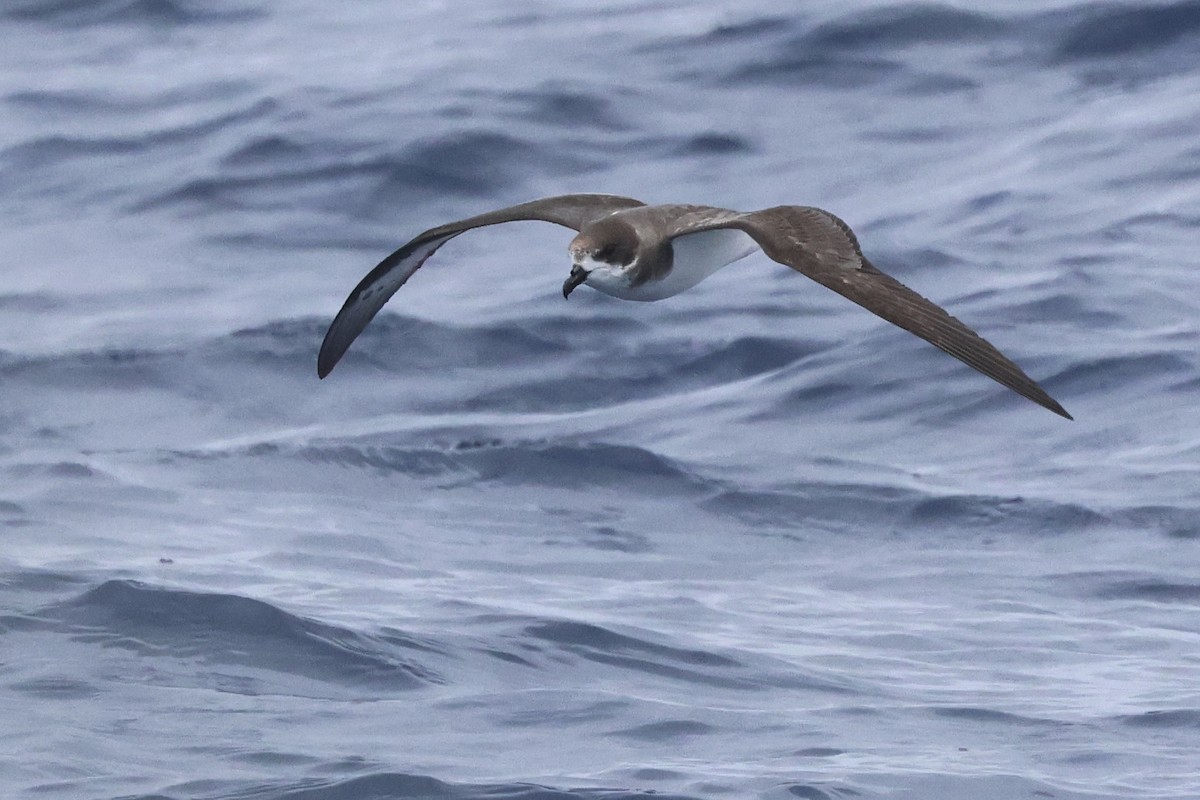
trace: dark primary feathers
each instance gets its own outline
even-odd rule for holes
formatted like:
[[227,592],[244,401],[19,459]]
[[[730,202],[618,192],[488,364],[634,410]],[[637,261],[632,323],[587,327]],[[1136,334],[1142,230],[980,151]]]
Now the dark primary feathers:
[[748,213],[729,212],[704,225],[689,225],[688,215],[679,219],[673,229],[678,235],[719,228],[736,228],[749,234],[770,258],[795,270],[838,293],[884,319],[912,333],[1023,396],[1068,419],[1074,418],[1056,401],[1000,351],[948,312],[875,267],[862,253],[855,234],[838,216],[813,207],[781,206]]
[[321,379],[327,376],[364,328],[396,291],[447,241],[470,229],[513,221],[543,221],[555,223],[578,231],[591,221],[618,210],[642,206],[642,202],[629,198],[612,195],[582,194],[545,198],[490,212],[427,230],[385,258],[359,282],[328,329],[318,356],[318,374]]

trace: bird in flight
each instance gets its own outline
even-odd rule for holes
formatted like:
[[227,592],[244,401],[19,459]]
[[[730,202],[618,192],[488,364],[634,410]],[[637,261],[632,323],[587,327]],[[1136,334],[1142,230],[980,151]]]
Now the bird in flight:
[[1073,419],[1065,409],[999,350],[946,311],[875,267],[863,254],[855,234],[843,220],[825,210],[803,206],[780,206],[749,212],[686,204],[647,205],[631,198],[600,194],[572,194],[539,199],[428,229],[382,260],[352,291],[326,333],[318,358],[318,376],[326,377],[363,329],[398,289],[447,241],[469,230],[507,222],[536,220],[554,223],[577,231],[568,248],[573,264],[562,288],[564,299],[582,284],[623,300],[657,301],[691,288],[722,267],[761,249],[767,256],[834,291],[889,322],[912,333],[1015,392],[1067,419]]

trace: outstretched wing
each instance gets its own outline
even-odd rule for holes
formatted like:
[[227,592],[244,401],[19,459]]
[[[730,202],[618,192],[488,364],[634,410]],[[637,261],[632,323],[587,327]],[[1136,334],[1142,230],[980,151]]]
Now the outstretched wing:
[[886,320],[916,335],[1019,394],[1068,419],[1071,415],[1041,387],[995,347],[946,311],[877,268],[864,257],[855,235],[846,223],[834,215],[813,207],[781,206],[748,213],[729,212],[708,225],[687,227],[687,218],[681,219],[680,235],[702,229],[735,228],[749,234],[770,258],[791,268],[831,289]]
[[550,222],[578,230],[590,221],[619,210],[645,205],[640,201],[620,196],[596,194],[579,194],[545,198],[501,209],[427,230],[382,260],[352,291],[328,329],[318,356],[318,374],[322,379],[331,371],[355,339],[396,291],[447,241],[470,229],[514,221],[538,220]]

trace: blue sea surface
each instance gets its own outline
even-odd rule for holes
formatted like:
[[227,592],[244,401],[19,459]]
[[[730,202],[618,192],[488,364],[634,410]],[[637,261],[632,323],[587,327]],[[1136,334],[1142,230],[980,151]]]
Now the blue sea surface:
[[[691,0],[322,2],[291,0],[8,0],[0,16],[0,796],[18,798],[600,800],[702,798],[1198,798],[1200,790],[1200,2],[788,2]],[[952,312],[1015,359],[1076,417],[1063,420],[759,254],[662,303],[625,303],[584,288],[562,301],[570,231],[536,222],[488,228],[451,241],[398,293],[325,382],[314,374],[322,334],[352,287],[380,258],[425,228],[538,196],[595,191],[745,209],[795,203],[825,207],[853,225],[870,260]]]

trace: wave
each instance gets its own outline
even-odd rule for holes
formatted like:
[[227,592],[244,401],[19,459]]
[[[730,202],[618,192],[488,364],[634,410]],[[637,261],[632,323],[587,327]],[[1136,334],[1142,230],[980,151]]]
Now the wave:
[[[543,378],[543,369],[515,384],[481,392],[466,400],[464,407],[472,409],[491,408],[531,411],[589,408],[668,394],[674,394],[736,382],[781,369],[815,352],[820,346],[806,341],[762,336],[745,336],[697,347],[693,342],[663,342],[650,335],[646,344],[633,353],[602,350],[607,336],[602,336],[589,319],[585,326],[587,339],[576,346],[564,347],[564,355],[583,354],[588,368],[578,367],[552,378]],[[570,323],[577,331],[581,324],[576,320]]]
[[[82,386],[125,387],[170,386],[175,379],[184,380],[187,364],[192,373],[207,371],[237,373],[244,369],[277,368],[307,379],[314,375],[316,354],[332,315],[279,320],[241,329],[205,341],[184,345],[171,344],[157,348],[109,348],[20,357],[12,353],[0,359],[0,373],[9,378],[45,382],[70,381]],[[448,367],[508,366],[526,362],[535,362],[570,351],[567,346],[517,323],[461,327],[383,312],[364,332],[346,358],[399,374],[417,372],[428,375],[430,371]]]
[[1042,382],[1047,389],[1057,394],[1069,396],[1097,392],[1109,392],[1121,386],[1138,386],[1142,389],[1157,379],[1178,380],[1182,376],[1191,376],[1195,369],[1187,356],[1168,351],[1134,353],[1080,360]]
[[242,3],[222,2],[197,2],[193,0],[13,0],[2,15],[11,19],[76,27],[100,24],[126,24],[150,27],[170,27],[194,24],[239,22],[265,17],[265,12]]
[[[724,48],[734,65],[721,72],[718,83],[801,83],[849,90],[884,81],[901,81],[902,88],[920,93],[954,91],[976,87],[973,66],[917,60],[920,47],[959,47],[965,42],[989,42],[993,57],[1020,67],[1038,67],[1047,63],[1081,68],[1080,76],[1088,83],[1121,81],[1188,69],[1186,50],[1200,26],[1200,1],[1183,0],[1162,5],[1121,3],[1081,4],[1053,11],[1011,15],[969,10],[942,4],[918,2],[846,13],[834,19],[815,23],[805,16],[783,17],[766,16],[731,25],[719,25],[704,34],[675,43],[683,56]],[[1127,69],[1131,58],[1139,62],[1138,72]]]
[[889,531],[899,518],[909,526],[924,531],[936,528],[962,532],[1005,530],[1022,535],[1056,535],[1121,524],[1118,512],[1095,510],[1082,505],[1036,498],[963,494],[939,495],[916,489],[877,484],[808,483],[769,492],[726,488],[703,502],[705,509],[730,516],[745,522],[777,529],[810,528],[815,525],[849,531],[879,528]]
[[1121,581],[1109,584],[1096,592],[1098,596],[1108,599],[1118,599],[1137,600],[1156,603],[1176,603],[1200,605],[1200,583],[1181,583],[1152,579]]
[[217,689],[245,694],[294,693],[298,687],[269,674],[302,678],[339,689],[382,691],[408,690],[443,681],[437,673],[419,661],[417,656],[437,651],[436,646],[392,631],[387,637],[365,634],[292,614],[266,602],[239,595],[193,591],[155,586],[131,580],[109,580],[69,601],[56,604],[28,616],[27,627],[59,630],[73,638],[107,647],[133,651],[142,657],[208,665],[196,674],[197,679],[216,666],[237,673],[234,681],[226,674]]
[[1007,725],[1023,727],[1060,726],[1064,724],[1053,720],[1042,719],[980,707],[960,706],[944,706],[931,708],[931,712],[936,716],[965,721],[999,725]]
[[[360,219],[394,219],[394,209],[408,207],[424,198],[443,198],[447,195],[481,198],[509,194],[537,175],[577,174],[595,168],[598,163],[579,154],[530,137],[489,129],[467,129],[406,144],[398,153],[347,152],[347,143],[310,141],[303,144],[276,136],[239,144],[225,155],[217,172],[190,179],[135,206],[134,211],[171,209],[217,213],[224,211],[282,211],[303,207],[312,212],[335,213]],[[305,153],[302,159],[282,159],[283,154],[298,151]]]
[[74,387],[75,389],[128,390],[169,387],[171,383],[171,368],[183,354],[181,350],[117,349],[65,353],[44,356],[16,357],[0,362],[0,372],[6,379],[50,386]]
[[693,720],[679,719],[677,720],[664,720],[640,725],[625,729],[614,731],[612,735],[622,738],[626,738],[640,741],[660,743],[683,740],[693,736],[700,736],[715,732],[717,729],[713,726]]
[[520,484],[577,489],[588,487],[618,488],[640,494],[695,494],[708,489],[708,483],[685,466],[645,448],[599,442],[521,441],[476,438],[459,440],[445,447],[392,447],[381,445],[335,444],[303,446],[294,452],[297,457],[314,463],[331,464],[419,478],[436,478],[457,485],[483,483]]
[[[928,93],[933,87],[927,85],[931,75],[918,76],[908,71],[900,57],[884,57],[880,53],[901,52],[921,43],[960,43],[965,40],[993,38],[1004,33],[1010,23],[986,14],[926,3],[910,3],[888,8],[851,13],[834,20],[812,25],[803,17],[787,18],[764,17],[733,26],[718,26],[708,33],[682,42],[681,50],[694,51],[719,46],[746,50],[732,59],[737,63],[723,72],[718,82],[726,84],[757,83],[806,83],[834,88],[849,89],[900,76],[925,82],[917,88]],[[971,88],[975,82],[962,77],[944,76],[937,89]]]
[[1063,61],[1108,59],[1135,54],[1149,54],[1182,42],[1189,46],[1194,44],[1194,37],[1200,30],[1200,3],[1195,0],[1185,0],[1164,5],[1113,3],[1073,10],[1069,16],[1070,22],[1055,54]]
[[633,127],[617,109],[614,99],[599,92],[550,85],[537,88],[496,93],[491,96],[499,102],[502,115],[510,118],[577,130],[584,128],[594,131],[625,131]]
[[[0,573],[0,586],[6,591],[22,593],[56,593],[75,589],[80,585],[86,583],[85,579],[78,576],[67,573],[39,570],[25,570],[12,572]],[[7,504],[10,508],[17,509],[22,508],[16,504]]]
[[869,10],[819,25],[801,39],[792,41],[798,48],[828,52],[855,50],[876,51],[889,48],[904,49],[920,43],[935,42],[960,43],[965,40],[992,38],[1004,32],[1009,27],[1006,22],[995,16],[944,5],[925,3],[908,3],[886,8]]
[[[607,666],[687,683],[734,690],[759,690],[765,687],[780,687],[841,694],[849,692],[846,682],[790,665],[784,670],[776,671],[766,664],[750,665],[732,657],[708,650],[678,648],[640,637],[618,632],[596,624],[564,620],[538,620],[523,627],[521,638],[528,643],[540,643],[538,650],[548,645],[560,654]],[[670,731],[660,731],[664,736]]]
[[1119,722],[1134,728],[1200,728],[1200,708],[1183,708],[1179,709],[1165,709],[1149,711],[1136,714],[1124,715],[1118,718]]
[[[530,783],[500,783],[488,784],[447,782],[425,775],[397,772],[377,772],[353,777],[306,778],[294,781],[242,786],[233,790],[204,796],[210,800],[352,800],[369,797],[375,800],[430,800],[435,797],[450,800],[697,800],[693,797],[662,791],[601,788],[560,788]],[[156,794],[140,800],[162,800],[173,797],[169,794]],[[130,796],[127,800],[139,800],[136,796]]]
[[[521,323],[469,326],[445,324],[392,313],[383,313],[376,317],[355,342],[355,346],[347,355],[348,360],[356,359],[390,371],[423,370],[447,367],[509,366],[524,362],[539,361],[569,352],[569,347],[546,332],[537,332]],[[286,339],[293,322],[284,322],[266,329],[256,329],[239,334],[243,340],[280,335]],[[322,318],[316,323],[322,333],[330,320]],[[309,355],[315,358],[315,349]]]
[[[162,205],[164,195],[176,195],[187,188],[166,189],[188,173],[178,163],[223,134],[260,124],[277,110],[275,101],[246,95],[235,82],[211,82],[151,96],[135,96],[27,91],[8,98],[39,117],[71,118],[77,115],[97,120],[93,126],[83,128],[67,121],[48,125],[63,132],[43,133],[44,128],[0,152],[0,178],[13,188],[8,194],[8,200],[53,202],[54,214],[61,217],[64,207],[124,204],[126,213],[137,213]],[[130,127],[129,117],[148,117],[151,121]],[[162,118],[187,121],[164,125]],[[230,101],[229,94],[237,94],[238,101]],[[155,110],[171,112],[167,114],[154,114]]]

